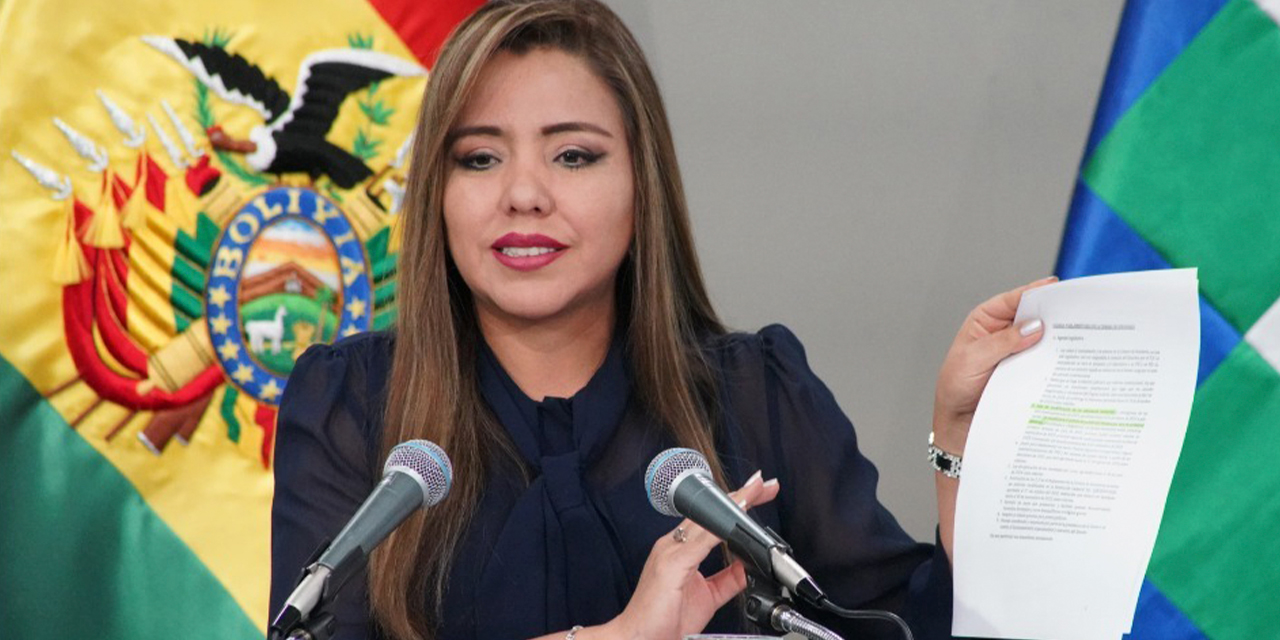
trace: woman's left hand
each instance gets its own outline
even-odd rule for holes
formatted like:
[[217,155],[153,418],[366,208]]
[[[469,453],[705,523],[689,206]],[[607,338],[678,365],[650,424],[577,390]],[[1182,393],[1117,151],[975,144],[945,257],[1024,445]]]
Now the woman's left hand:
[[1040,340],[1044,328],[1037,318],[1015,326],[1013,322],[1022,293],[1030,289],[1055,282],[1057,277],[1048,277],[997,295],[978,306],[966,317],[945,358],[937,379],[933,423],[935,444],[945,451],[958,455],[963,453],[972,419],[983,390],[998,363],[1008,356],[1026,349]]
[[[966,317],[943,362],[936,385],[933,424],[934,444],[944,451],[957,455],[963,455],[971,423],[981,395],[997,364],[1006,357],[1024,350],[1037,343],[1044,334],[1041,320],[1033,319],[1015,326],[1014,319],[1023,292],[1057,281],[1056,277],[1048,277],[995,296],[978,306]],[[952,557],[956,500],[958,493],[958,482],[942,473],[935,473],[939,521],[939,538],[948,558]]]
[[[689,520],[684,520],[679,527],[680,538],[665,534],[656,542],[642,571],[637,587],[625,609],[621,614],[601,627],[590,627],[577,637],[588,640],[598,637],[626,640],[658,640],[677,639],[702,631],[717,610],[746,587],[746,575],[741,561],[736,559],[715,575],[704,577],[699,570],[700,564],[720,542],[714,535]],[[758,472],[739,490],[729,495],[745,509],[769,502],[778,496],[779,485],[776,481],[764,482]]]

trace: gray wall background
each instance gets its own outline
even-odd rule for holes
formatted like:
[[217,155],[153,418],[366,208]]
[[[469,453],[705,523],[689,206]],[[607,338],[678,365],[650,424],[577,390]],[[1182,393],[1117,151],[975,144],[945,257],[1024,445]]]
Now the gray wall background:
[[988,296],[1051,273],[1075,177],[1121,10],[1123,0],[947,0],[787,2],[764,0],[610,0],[643,45],[662,87],[676,137],[701,259],[717,307],[730,326],[753,331],[774,321],[789,325],[806,344],[811,364],[832,390],[856,426],[862,449],[881,469],[880,497],[913,536],[931,541],[936,518],[932,474],[924,460],[936,371],[964,315]]

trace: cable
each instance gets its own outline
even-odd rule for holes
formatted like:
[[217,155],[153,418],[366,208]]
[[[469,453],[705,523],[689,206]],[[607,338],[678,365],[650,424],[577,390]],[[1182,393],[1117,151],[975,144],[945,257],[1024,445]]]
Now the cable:
[[905,640],[914,640],[914,635],[905,621],[899,616],[891,612],[879,610],[851,610],[840,607],[823,596],[817,604],[826,611],[846,619],[868,619],[892,622],[899,627]]
[[785,633],[796,633],[810,640],[844,640],[840,636],[828,629],[806,618],[788,607],[780,607],[774,617],[774,628]]

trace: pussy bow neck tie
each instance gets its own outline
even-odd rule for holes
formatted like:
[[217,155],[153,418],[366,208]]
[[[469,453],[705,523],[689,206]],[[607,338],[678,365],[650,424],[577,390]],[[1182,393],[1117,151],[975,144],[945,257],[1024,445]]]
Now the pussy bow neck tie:
[[[482,394],[515,445],[530,474],[531,481],[516,501],[481,574],[475,612],[476,638],[499,638],[606,622],[624,608],[631,589],[611,529],[585,480],[588,469],[598,459],[626,413],[631,388],[622,347],[615,341],[601,367],[584,388],[570,399],[548,398],[539,403],[528,398],[507,375],[493,354],[485,349],[478,364]],[[511,607],[536,607],[542,606],[544,615],[512,615]],[[534,625],[542,619],[536,628],[516,629],[507,626],[519,618],[519,626]]]

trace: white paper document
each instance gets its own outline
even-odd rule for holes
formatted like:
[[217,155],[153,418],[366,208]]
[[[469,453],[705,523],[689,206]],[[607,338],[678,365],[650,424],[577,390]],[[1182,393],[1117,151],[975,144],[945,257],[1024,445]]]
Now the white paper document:
[[1046,333],[1037,345],[1002,362],[993,374],[979,403],[966,445],[955,525],[953,634],[959,636],[1045,640],[1118,639],[1130,630],[1139,590],[1148,563],[1187,426],[1196,384],[1200,328],[1196,270],[1179,269],[1100,276],[1066,281],[1024,292],[1016,320],[1042,319]]

